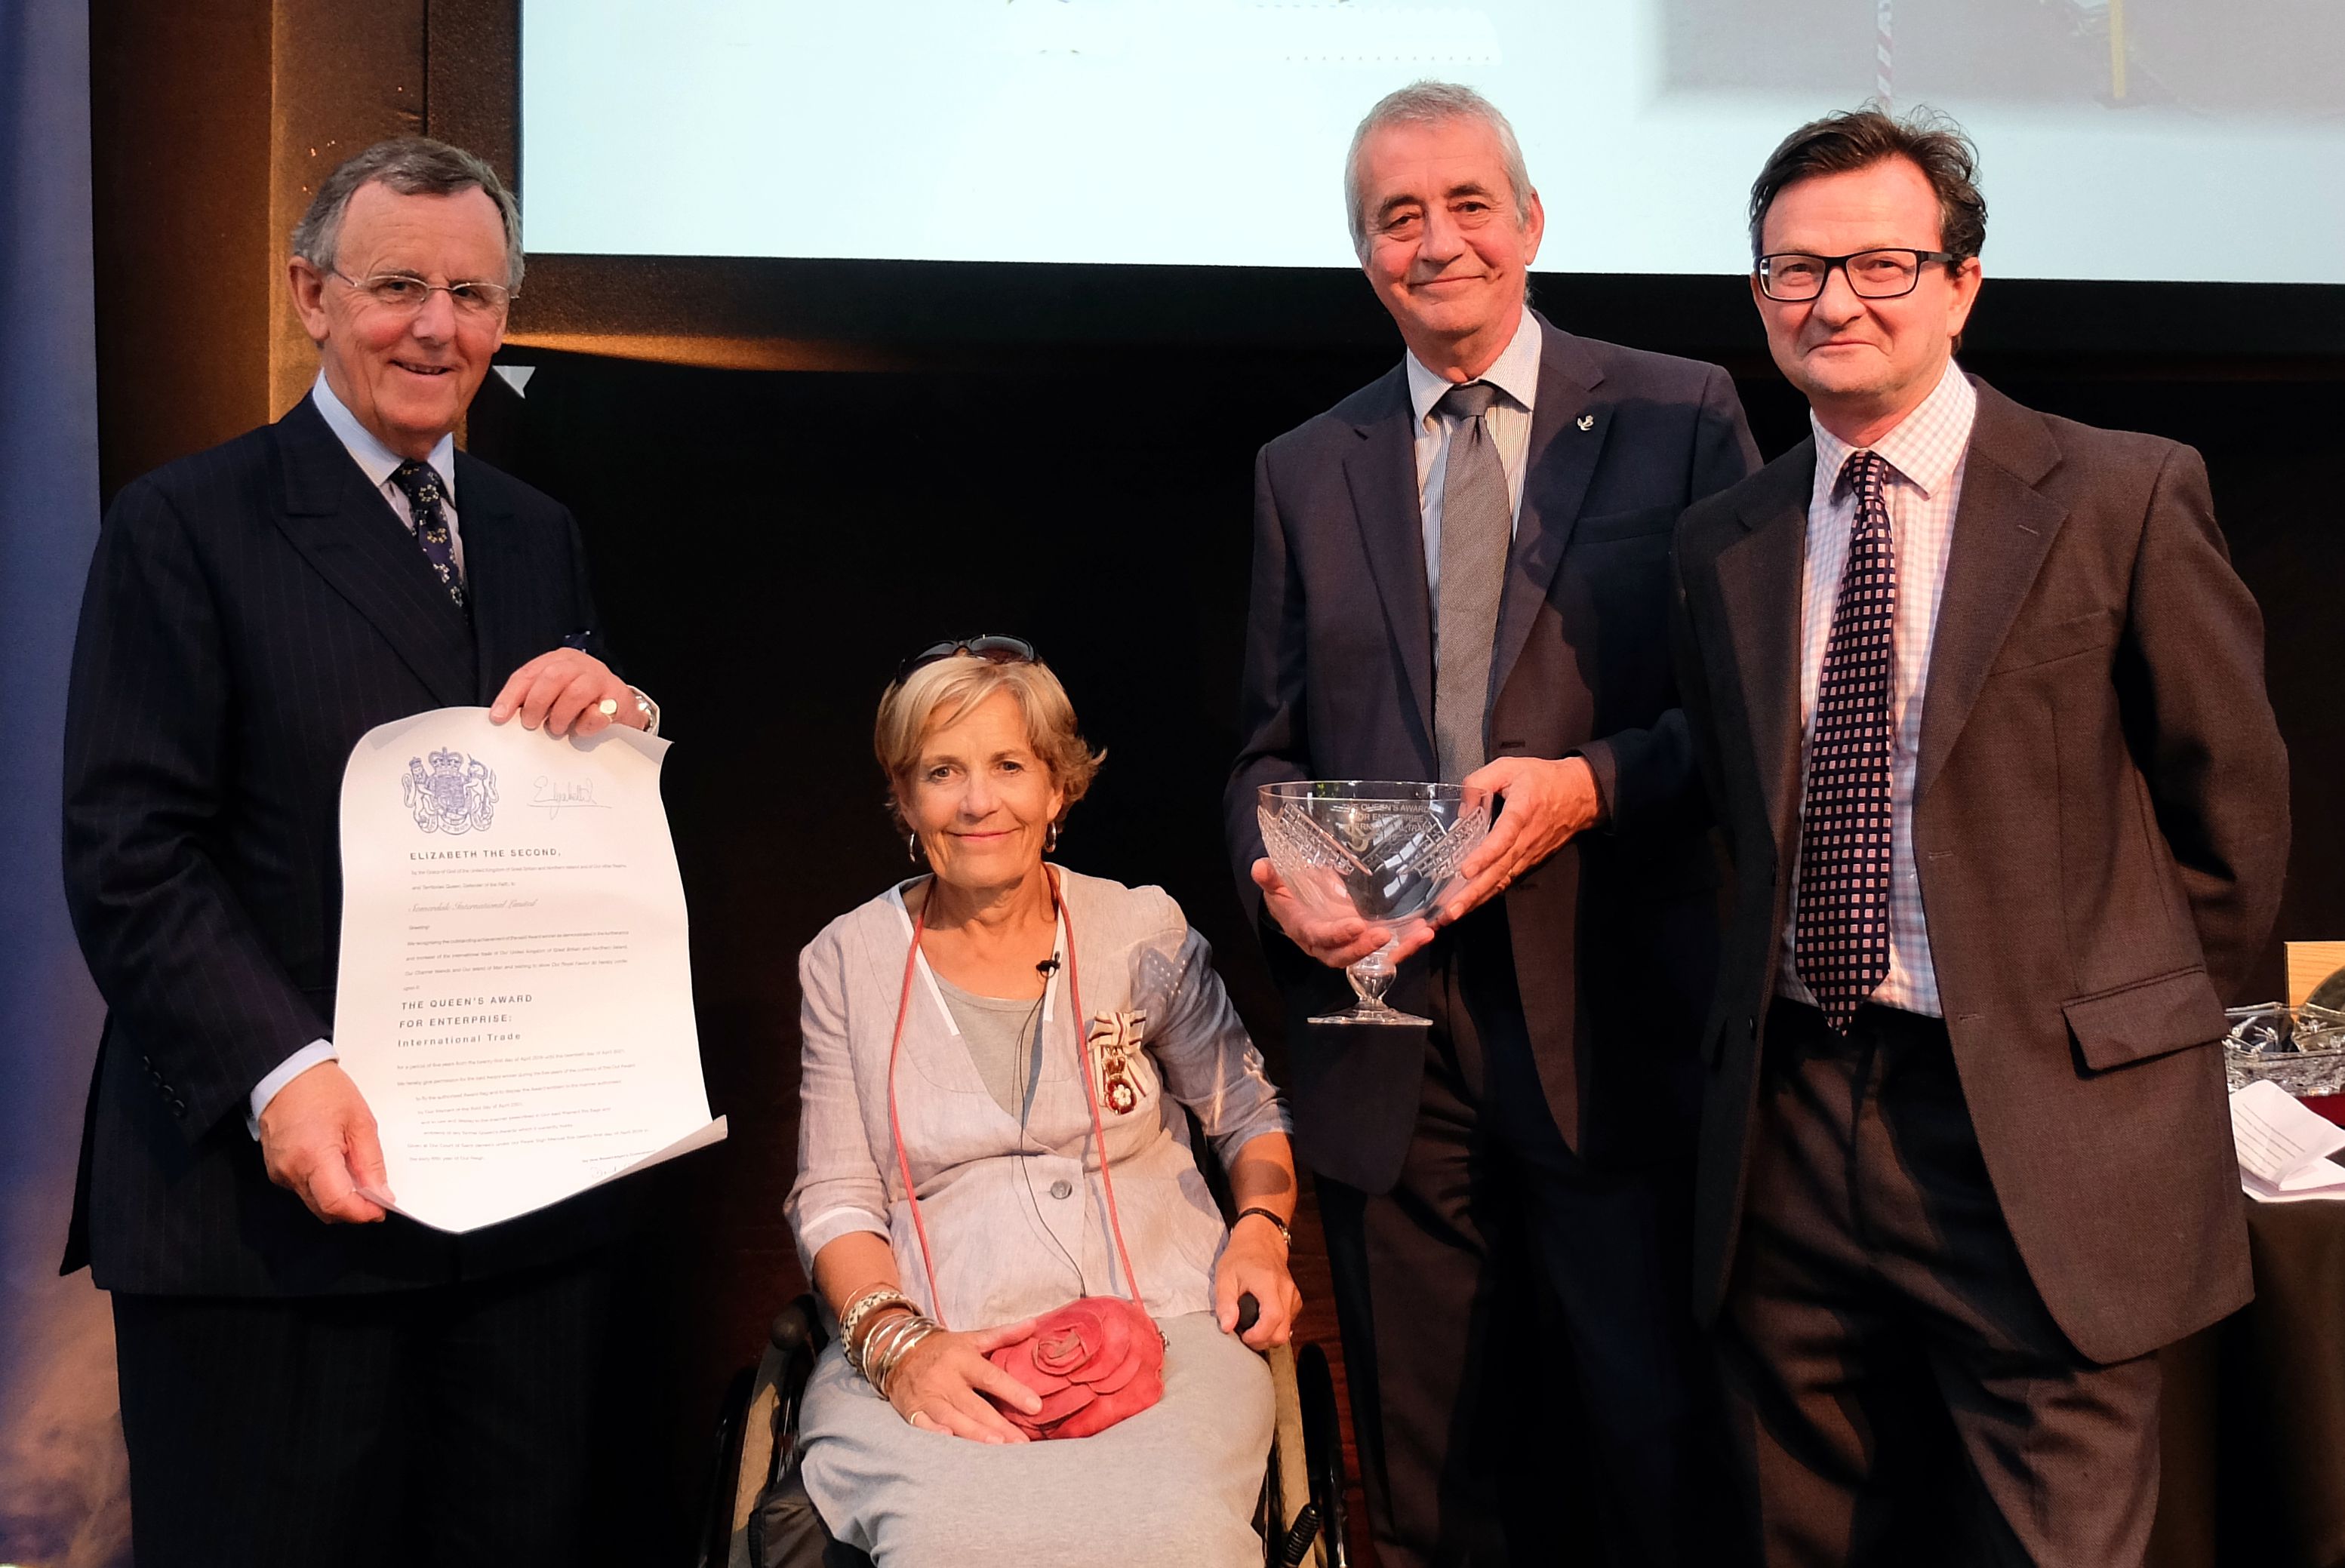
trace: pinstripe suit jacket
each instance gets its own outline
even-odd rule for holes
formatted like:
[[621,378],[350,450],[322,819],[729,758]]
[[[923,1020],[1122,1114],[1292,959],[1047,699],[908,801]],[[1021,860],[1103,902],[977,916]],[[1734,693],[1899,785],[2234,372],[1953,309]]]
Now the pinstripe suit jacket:
[[269,1179],[246,1120],[250,1088],[280,1060],[331,1029],[340,907],[338,794],[350,750],[371,727],[441,706],[486,703],[521,663],[597,625],[575,522],[552,500],[461,452],[456,459],[472,617],[453,606],[411,538],[307,399],[279,422],[150,473],[125,489],[105,518],[85,595],[71,678],[66,739],[65,883],[82,949],[108,1008],[87,1113],[66,1270],[88,1262],[102,1288],[167,1294],[291,1295],[377,1290],[447,1281],[565,1255],[610,1233],[614,1200],[597,1194],[492,1230],[452,1239],[395,1217],[378,1226],[325,1226]]

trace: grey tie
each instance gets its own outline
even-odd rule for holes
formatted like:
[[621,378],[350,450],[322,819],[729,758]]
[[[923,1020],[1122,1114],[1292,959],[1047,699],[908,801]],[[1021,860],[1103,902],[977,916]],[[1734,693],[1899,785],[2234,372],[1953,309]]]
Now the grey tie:
[[1436,406],[1458,421],[1450,437],[1442,498],[1436,648],[1435,736],[1441,781],[1457,783],[1486,762],[1485,725],[1494,639],[1512,530],[1512,505],[1508,483],[1485,418],[1498,390],[1488,383],[1476,382],[1450,389]]

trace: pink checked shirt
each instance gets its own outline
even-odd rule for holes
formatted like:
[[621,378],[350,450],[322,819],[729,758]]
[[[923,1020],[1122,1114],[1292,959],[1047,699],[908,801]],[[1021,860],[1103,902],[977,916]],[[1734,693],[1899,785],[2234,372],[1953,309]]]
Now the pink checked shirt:
[[[1950,359],[1937,387],[1909,416],[1871,448],[1890,466],[1886,491],[1897,579],[1891,759],[1892,821],[1889,969],[1872,1000],[1914,1013],[1942,1017],[1912,840],[1912,809],[1925,684],[1976,404],[1976,391]],[[1816,460],[1808,518],[1802,603],[1802,770],[1805,779],[1812,721],[1839,583],[1847,557],[1856,502],[1853,491],[1841,482],[1842,470],[1855,449],[1833,437],[1811,413]],[[1814,999],[1795,971],[1796,908],[1784,926],[1778,994],[1812,1006]],[[1792,871],[1794,902],[1799,883],[1796,860]]]

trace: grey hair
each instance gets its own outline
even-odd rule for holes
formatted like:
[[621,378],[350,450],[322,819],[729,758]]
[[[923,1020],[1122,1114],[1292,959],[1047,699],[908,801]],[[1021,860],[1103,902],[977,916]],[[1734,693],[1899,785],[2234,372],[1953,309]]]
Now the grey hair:
[[488,162],[459,147],[423,137],[405,136],[380,141],[340,164],[323,180],[308,209],[290,235],[292,252],[320,269],[333,269],[340,226],[350,201],[359,187],[378,181],[396,194],[446,196],[478,187],[492,199],[502,217],[506,251],[506,287],[518,292],[524,268],[519,207],[515,198]]
[[1356,128],[1347,154],[1345,175],[1347,212],[1355,254],[1365,259],[1367,249],[1367,217],[1361,183],[1361,153],[1372,134],[1400,125],[1435,125],[1466,121],[1482,124],[1491,130],[1500,146],[1518,225],[1528,224],[1533,189],[1517,137],[1507,117],[1481,94],[1466,86],[1422,79],[1389,94],[1375,105]]

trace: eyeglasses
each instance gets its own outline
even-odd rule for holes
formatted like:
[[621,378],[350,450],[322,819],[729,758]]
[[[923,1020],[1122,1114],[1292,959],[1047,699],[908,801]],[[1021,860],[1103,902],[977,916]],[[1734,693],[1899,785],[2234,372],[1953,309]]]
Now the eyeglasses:
[[1946,251],[1889,248],[1831,257],[1802,253],[1778,253],[1756,258],[1755,268],[1761,292],[1776,302],[1805,302],[1820,298],[1833,269],[1842,269],[1853,293],[1860,298],[1877,299],[1903,297],[1916,289],[1924,263],[1951,263],[1958,258]]
[[938,642],[902,663],[898,669],[896,679],[899,683],[911,673],[929,664],[964,654],[982,659],[990,663],[1001,664],[1041,662],[1033,645],[1020,638],[997,634],[982,634],[973,637]]
[[433,292],[445,292],[459,313],[486,318],[503,311],[516,296],[516,292],[502,285],[478,281],[462,281],[447,284],[431,284],[421,278],[408,273],[380,273],[360,280],[330,268],[337,278],[385,309],[406,314],[419,314]]

